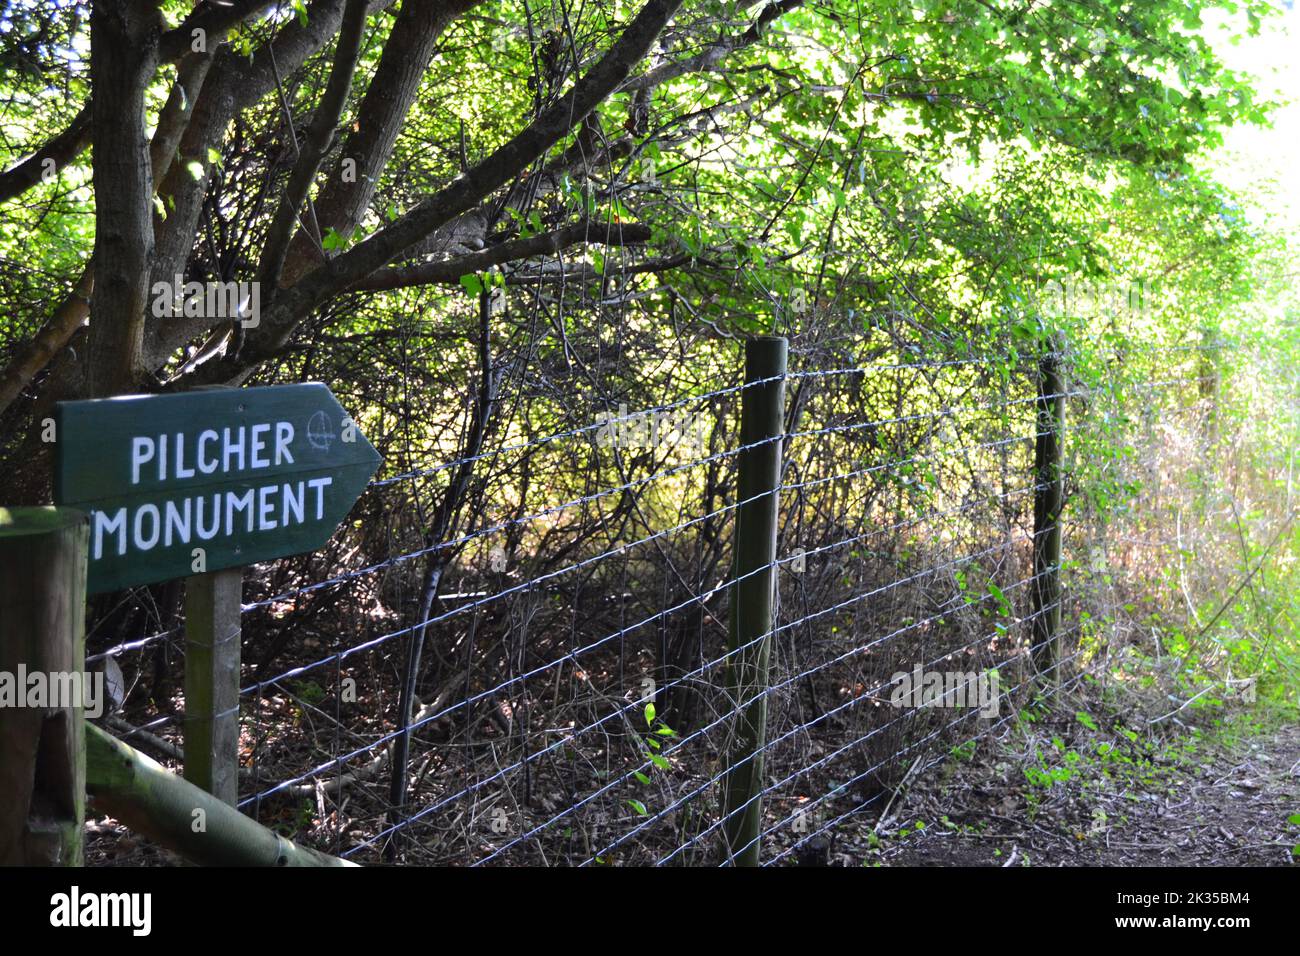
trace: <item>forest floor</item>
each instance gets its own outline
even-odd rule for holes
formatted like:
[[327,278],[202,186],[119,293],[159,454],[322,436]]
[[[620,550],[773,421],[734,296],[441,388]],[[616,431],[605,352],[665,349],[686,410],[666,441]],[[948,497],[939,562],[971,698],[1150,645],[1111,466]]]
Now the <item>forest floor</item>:
[[[1294,706],[1226,700],[1178,709],[1165,694],[1127,690],[1113,682],[1070,692],[1053,706],[1028,706],[1011,715],[996,731],[953,749],[945,759],[907,775],[901,787],[856,813],[848,796],[831,800],[835,813],[849,812],[830,829],[832,840],[809,840],[809,850],[778,856],[800,840],[790,827],[781,828],[763,847],[763,855],[780,865],[887,866],[1286,866],[1300,863],[1300,733]],[[136,836],[113,820],[88,820],[87,862],[92,865],[173,865],[177,856]],[[775,821],[789,808],[774,804],[765,808]]]
[[843,830],[828,850],[832,866],[1282,866],[1300,864],[1300,726],[1275,707],[1233,705],[1179,713],[1165,720],[1143,714],[1104,713],[1095,700],[1078,696],[1070,707],[1016,721],[1000,736],[963,750],[901,788],[882,821],[866,821],[857,832]]

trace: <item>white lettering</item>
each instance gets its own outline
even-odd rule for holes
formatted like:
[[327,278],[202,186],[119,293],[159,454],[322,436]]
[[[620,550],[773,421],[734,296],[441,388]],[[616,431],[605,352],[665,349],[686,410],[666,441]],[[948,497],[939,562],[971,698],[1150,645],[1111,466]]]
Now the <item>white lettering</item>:
[[234,511],[247,512],[246,530],[251,533],[254,529],[254,491],[250,489],[241,496],[232,491],[226,492],[226,531],[228,535],[234,533]]
[[270,466],[271,462],[261,454],[266,448],[266,443],[262,436],[270,431],[271,425],[265,423],[254,425],[251,430],[251,445],[250,468],[265,468]]
[[154,458],[156,451],[153,439],[141,435],[132,439],[132,484],[138,484],[140,479],[140,467]]
[[289,450],[289,446],[294,436],[294,428],[291,422],[280,421],[276,423],[276,442],[275,461],[276,465],[287,463],[292,464],[294,460]]
[[177,433],[175,437],[176,457],[176,469],[175,478],[182,479],[194,477],[196,471],[192,468],[186,468],[184,462],[184,446],[182,433]]
[[191,518],[193,499],[187,498],[182,501],[183,513],[176,502],[167,502],[164,509],[165,519],[164,546],[171,546],[173,542],[173,532],[175,532],[175,540],[179,543],[186,544],[190,541],[191,529]]
[[273,530],[279,526],[274,517],[274,503],[268,499],[277,491],[277,486],[269,485],[261,487],[258,491],[258,524],[259,530]]
[[207,459],[205,449],[206,443],[215,442],[219,439],[217,432],[209,429],[200,433],[198,441],[198,450],[197,465],[200,471],[205,474],[212,474],[219,468],[219,461],[215,458]]
[[332,476],[308,480],[307,486],[317,491],[316,506],[316,520],[322,520],[324,512],[324,488],[332,484]]
[[304,521],[304,507],[305,487],[304,482],[298,481],[296,487],[296,493],[293,486],[286,483],[283,487],[282,523],[287,526],[290,522],[290,511],[293,510],[294,522],[300,524]]
[[223,448],[224,452],[223,465],[223,471],[228,473],[232,471],[231,462],[232,457],[237,457],[238,465],[235,471],[242,471],[244,467],[244,427],[240,426],[237,431],[237,443],[231,444],[231,429],[223,428]]
[[100,559],[103,555],[103,539],[105,531],[111,534],[116,532],[118,536],[118,544],[117,555],[124,555],[126,550],[127,507],[120,507],[110,519],[104,511],[94,511],[94,535],[93,558]]
[[[158,506],[146,503],[140,506],[135,513],[133,525],[133,543],[136,548],[143,551],[151,550],[158,542],[161,531],[161,521]],[[141,529],[147,516],[151,522],[150,534],[146,536]]]

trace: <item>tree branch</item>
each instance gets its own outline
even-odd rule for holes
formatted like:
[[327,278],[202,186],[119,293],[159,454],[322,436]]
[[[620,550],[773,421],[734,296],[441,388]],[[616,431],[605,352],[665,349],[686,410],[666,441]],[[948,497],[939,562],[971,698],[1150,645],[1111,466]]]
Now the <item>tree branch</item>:
[[268,232],[257,277],[269,295],[273,295],[281,272],[298,212],[319,169],[322,159],[332,140],[348,94],[359,55],[367,11],[367,0],[347,0],[333,65],[328,83],[307,130],[305,147],[299,155],[283,197]]
[[[374,76],[356,113],[357,127],[350,133],[324,182],[314,205],[320,229],[349,236],[360,224],[394,148],[404,120],[416,98],[439,39],[454,20],[482,0],[404,0],[384,46]],[[301,231],[291,243],[281,279],[287,285],[292,285],[319,262],[313,242]],[[355,163],[355,177],[349,181],[342,174],[342,165],[347,159]]]
[[802,6],[806,0],[778,0],[769,4],[745,32],[738,37],[718,40],[696,56],[664,64],[624,83],[619,92],[632,92],[650,89],[687,73],[713,71],[729,54],[758,42],[767,26],[774,20]]
[[48,160],[53,160],[53,170],[60,170],[85,148],[90,139],[91,111],[88,105],[80,111],[67,128],[26,158],[19,161],[0,174],[0,202],[7,201],[32,187],[41,180]]
[[94,282],[94,268],[92,259],[86,265],[72,292],[32,338],[25,344],[0,375],[0,414],[21,394],[26,386],[67,342],[82,324],[89,313],[89,302]]
[[602,229],[601,224],[583,221],[541,235],[508,241],[484,250],[453,258],[412,266],[379,270],[352,287],[356,290],[380,291],[434,284],[457,284],[461,276],[487,270],[496,265],[542,255],[552,255],[570,246],[582,243],[613,245],[631,245],[649,242],[652,229],[642,224],[612,225]]
[[[203,45],[211,52],[227,31],[244,21],[257,15],[270,5],[271,0],[246,0],[232,5],[206,5],[198,9],[179,26],[163,34],[159,42],[158,63],[170,63],[192,54],[195,40],[194,30],[203,30]],[[0,202],[7,201],[34,186],[42,177],[47,159],[54,159],[53,171],[62,169],[84,150],[90,141],[91,125],[91,105],[86,105],[66,128],[33,153],[0,174]]]
[[221,4],[199,4],[191,14],[175,28],[163,34],[159,40],[158,53],[160,63],[170,63],[194,51],[196,31],[202,31],[203,46],[213,49],[216,45],[209,46],[214,40],[218,41],[229,31],[241,23],[258,15],[271,5],[271,0],[237,0],[233,3]]
[[[244,353],[249,362],[256,362],[283,345],[298,323],[317,306],[371,274],[450,220],[474,207],[478,202],[510,181],[550,149],[620,85],[679,8],[683,0],[649,0],[609,50],[566,94],[560,97],[521,132],[401,218],[342,255],[312,271],[296,285],[284,291],[248,340]],[[202,366],[200,378],[215,381],[245,377],[251,366],[228,358]]]

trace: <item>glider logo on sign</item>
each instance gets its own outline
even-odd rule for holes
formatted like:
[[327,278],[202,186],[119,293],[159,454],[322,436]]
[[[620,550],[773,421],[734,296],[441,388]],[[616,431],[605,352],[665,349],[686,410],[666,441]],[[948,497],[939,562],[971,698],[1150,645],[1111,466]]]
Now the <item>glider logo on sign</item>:
[[313,550],[325,543],[366,486],[382,460],[323,384],[314,383],[58,403],[55,414],[57,442],[55,502],[90,512],[88,592],[96,593],[191,575],[197,549],[202,549],[205,571],[215,571]]

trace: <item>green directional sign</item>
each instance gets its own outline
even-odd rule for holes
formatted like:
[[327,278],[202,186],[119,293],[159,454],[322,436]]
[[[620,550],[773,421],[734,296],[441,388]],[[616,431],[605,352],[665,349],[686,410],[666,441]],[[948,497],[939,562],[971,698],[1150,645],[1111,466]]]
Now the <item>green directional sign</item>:
[[90,512],[88,591],[95,593],[260,562],[322,547],[362,492],[382,459],[322,383],[203,391],[171,395],[147,395],[57,404],[55,502]]

